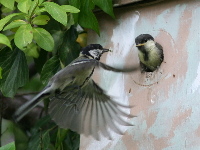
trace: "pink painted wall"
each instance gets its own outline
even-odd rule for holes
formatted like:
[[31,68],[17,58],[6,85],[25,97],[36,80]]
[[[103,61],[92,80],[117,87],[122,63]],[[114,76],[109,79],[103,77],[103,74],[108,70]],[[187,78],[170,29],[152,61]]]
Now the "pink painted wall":
[[115,10],[116,20],[114,20],[105,14],[97,14],[100,25],[101,33],[100,37],[90,30],[89,35],[89,43],[99,43],[108,48],[112,49],[114,53],[110,53],[103,58],[102,61],[112,66],[139,65],[139,60],[137,54],[137,49],[134,45],[134,40],[137,35],[144,33],[151,34],[155,39],[159,43],[164,47],[164,61],[158,71],[151,73],[144,73],[138,72],[126,75],[113,73],[105,71],[97,71],[96,78],[102,87],[111,95],[116,95],[121,103],[130,104],[135,106],[130,113],[138,117],[128,120],[136,126],[130,127],[121,127],[126,132],[123,136],[112,133],[115,139],[111,141],[104,138],[100,141],[96,141],[90,137],[81,136],[81,150],[95,150],[108,150],[168,150],[196,150],[200,149],[200,45],[200,0],[169,0],[148,6],[139,7],[129,6]]

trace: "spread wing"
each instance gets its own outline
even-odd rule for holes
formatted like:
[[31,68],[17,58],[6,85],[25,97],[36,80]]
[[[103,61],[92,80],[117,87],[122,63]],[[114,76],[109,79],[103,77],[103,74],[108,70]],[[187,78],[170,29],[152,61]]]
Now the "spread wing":
[[126,108],[130,109],[131,107],[120,104],[114,101],[107,95],[105,93],[94,81],[90,79],[86,85],[82,89],[78,88],[69,87],[64,89],[61,93],[56,94],[51,100],[49,107],[49,113],[52,118],[56,123],[56,124],[62,128],[67,128],[77,132],[81,134],[91,135],[98,140],[99,138],[99,130],[106,138],[112,139],[107,129],[109,128],[119,134],[123,134],[121,130],[118,128],[117,123],[126,126],[131,126],[131,124],[125,121],[124,118],[129,117],[135,117],[122,111],[121,108]]
[[61,70],[55,75],[51,78],[50,83],[51,85],[54,82],[61,84],[69,78],[69,76],[82,75],[83,75],[83,72],[90,70],[92,70],[94,67],[99,68],[101,67],[102,68],[109,71],[120,72],[131,72],[135,71],[139,69],[139,66],[135,66],[127,68],[122,68],[112,67],[103,63],[100,62],[94,59],[80,59],[82,60],[77,59],[74,61],[69,65],[63,69]]

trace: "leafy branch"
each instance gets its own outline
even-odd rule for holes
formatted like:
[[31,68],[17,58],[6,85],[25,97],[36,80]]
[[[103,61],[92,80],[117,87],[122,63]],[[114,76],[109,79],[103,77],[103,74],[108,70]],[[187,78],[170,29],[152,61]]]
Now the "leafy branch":
[[[68,64],[79,55],[80,48],[86,45],[87,34],[85,29],[91,29],[100,35],[98,21],[93,12],[94,9],[99,8],[114,18],[112,3],[112,0],[53,0],[55,2],[43,0],[0,0],[1,9],[0,30],[0,90],[3,96],[12,98],[3,98],[8,104],[5,111],[2,107],[0,112],[11,117],[16,108],[30,98],[27,96],[19,93],[33,93],[40,90],[57,71]],[[79,147],[80,136],[72,131],[58,128],[50,119],[49,116],[43,113],[41,118],[36,117],[35,113],[40,114],[43,112],[43,107],[36,108],[22,120],[23,127],[19,128],[14,124],[12,124],[15,143],[10,143],[0,148],[0,150],[5,150],[10,148],[10,150],[19,149],[23,150],[27,149],[70,149],[77,150]],[[34,70],[34,75],[30,75],[31,71],[28,64],[33,64]],[[44,99],[44,109],[47,110],[49,99]],[[81,27],[83,31],[78,31],[76,27]],[[84,36],[83,40],[81,40],[80,36]],[[38,79],[36,72],[40,75]],[[36,126],[32,126],[35,122]],[[8,115],[4,113],[11,113]]]

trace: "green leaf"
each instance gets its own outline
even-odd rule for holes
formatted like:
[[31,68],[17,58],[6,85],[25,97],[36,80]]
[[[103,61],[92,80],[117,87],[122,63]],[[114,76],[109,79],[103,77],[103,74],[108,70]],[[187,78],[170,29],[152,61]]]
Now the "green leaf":
[[48,150],[50,143],[50,139],[49,132],[47,129],[47,131],[36,134],[32,137],[31,138],[29,142],[28,149],[29,150]]
[[66,27],[66,29],[68,29],[73,25],[75,24],[74,18],[72,13],[71,12],[68,16],[68,23]]
[[19,49],[15,47],[13,51],[6,47],[0,51],[0,66],[1,66],[3,70],[2,74],[2,78],[0,81],[0,87],[2,92],[4,96],[9,97],[13,97],[15,94],[18,88],[21,87],[27,83],[28,79],[28,68],[26,58],[24,54],[25,53],[19,50]]
[[28,14],[28,11],[31,5],[31,0],[20,0],[20,1],[17,6],[20,11],[24,13]]
[[50,33],[44,29],[42,28],[33,28],[33,38],[37,43],[40,47],[47,51],[52,51],[54,47],[54,41]]
[[36,17],[32,20],[32,22],[33,24],[38,25],[43,25],[47,24],[50,19],[49,16],[45,15],[40,15]]
[[55,45],[54,46],[54,50],[53,50],[56,54],[57,50],[61,47],[60,46],[62,43],[64,39],[63,38],[64,32],[61,30],[53,30],[52,32],[51,30],[52,36],[54,40]]
[[36,48],[38,48],[36,44],[32,42],[31,44],[27,45],[27,47],[24,51],[24,53],[28,56],[35,57],[33,58],[38,58],[39,56],[38,49]]
[[48,114],[47,116],[45,116],[41,118],[35,123],[34,128],[38,130],[38,129],[43,128],[47,125],[49,125],[49,124],[51,120],[51,118]]
[[31,1],[31,5],[28,11],[28,13],[29,17],[33,17],[31,16],[35,13],[33,12],[37,10],[36,9],[38,6],[38,0],[33,0],[35,1]]
[[0,150],[15,150],[15,142],[11,142],[13,143],[10,143],[4,146],[0,147]]
[[57,134],[55,148],[57,149],[61,149],[62,145],[63,145],[63,141],[64,141],[69,130],[59,128]]
[[80,141],[80,135],[75,132],[74,132],[70,130],[69,129],[67,135],[65,139],[65,144],[68,146],[64,149],[73,150],[78,150],[79,149]]
[[101,8],[101,9],[112,17],[115,18],[113,11],[113,7],[112,0],[93,0],[94,4]]
[[76,13],[80,12],[80,10],[73,6],[69,5],[63,5],[61,6],[62,8],[65,12]]
[[[42,49],[40,49],[39,53],[39,57],[34,59],[34,61],[37,72],[41,73],[42,68],[46,62],[49,58],[49,53],[46,51]],[[41,81],[40,82],[41,84]]]
[[54,56],[46,62],[42,69],[41,76],[41,80],[43,84],[47,84],[50,78],[56,73],[57,73],[57,72],[60,68],[60,62],[58,57],[56,56]]
[[81,1],[81,5],[80,12],[82,13],[79,13],[79,18],[78,23],[83,27],[92,29],[98,33],[96,34],[100,34],[99,31],[99,27],[98,22],[95,16],[92,11],[92,10],[94,7],[93,2],[92,4],[91,0],[83,0]]
[[39,1],[39,5],[40,5],[45,1],[43,0],[37,0]]
[[26,21],[27,17],[28,16],[24,13],[19,14],[21,15],[14,16],[14,17],[10,19],[10,22],[17,20],[22,20]]
[[[80,9],[81,7],[81,1],[79,0],[69,0],[69,4],[77,8],[81,11]],[[78,23],[79,15],[81,13],[76,13],[78,14],[73,14],[73,16],[75,23]]]
[[40,15],[42,12],[46,12],[46,10],[43,6],[42,8],[37,9],[35,12],[36,15]]
[[12,49],[11,44],[10,46],[10,42],[8,38],[8,37],[0,33],[0,43],[5,45]]
[[1,10],[2,14],[11,13],[13,10],[10,9],[5,7],[2,7]]
[[[76,41],[76,40],[78,36],[78,34],[74,26],[73,26],[68,30],[67,30],[61,40],[63,39],[62,43],[59,49],[58,50],[59,57],[61,61],[64,65],[67,65],[72,61],[79,56],[80,50],[80,46]],[[65,40],[66,39],[68,40]]]
[[61,23],[65,26],[67,25],[67,15],[66,13],[61,6],[53,2],[44,2],[43,4],[47,12],[56,20]]
[[2,79],[2,68],[0,66],[0,79]]
[[11,22],[11,23],[4,27],[3,31],[14,28],[18,27],[24,24],[28,24],[24,21],[22,20],[15,20]]
[[14,0],[0,0],[0,3],[6,7],[12,10],[14,9]]
[[11,14],[0,20],[0,32],[2,30],[5,24],[9,22],[12,17],[23,14],[21,13],[14,13],[12,14]]
[[14,41],[16,45],[19,49],[24,50],[28,47],[26,46],[31,43],[33,39],[32,26],[29,24],[24,24],[26,25],[21,25],[17,31],[14,37]]
[[[28,142],[29,138],[26,132],[16,124],[12,123],[11,126],[13,127],[12,132],[12,133],[14,137],[16,150],[26,150],[28,145]],[[17,98],[15,102],[18,100]]]

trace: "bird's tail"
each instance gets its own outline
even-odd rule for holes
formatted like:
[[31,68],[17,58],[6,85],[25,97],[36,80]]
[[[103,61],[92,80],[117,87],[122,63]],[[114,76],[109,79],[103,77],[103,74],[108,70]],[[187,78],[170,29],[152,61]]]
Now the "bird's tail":
[[41,101],[43,97],[48,95],[51,93],[47,92],[50,90],[46,89],[44,90],[38,94],[32,99],[24,104],[18,109],[17,110],[14,114],[13,119],[17,122],[19,121],[29,112]]

